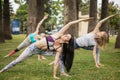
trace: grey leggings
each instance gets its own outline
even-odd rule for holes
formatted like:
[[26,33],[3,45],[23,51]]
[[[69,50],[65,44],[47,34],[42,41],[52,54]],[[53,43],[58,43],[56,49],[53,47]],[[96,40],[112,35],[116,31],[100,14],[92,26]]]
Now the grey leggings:
[[[43,51],[39,49],[35,46],[35,43],[32,44],[26,48],[26,49],[22,52],[22,54],[21,53],[19,57],[14,60],[3,68],[2,71],[5,71],[8,70],[10,68],[21,62],[30,56],[32,56],[33,54],[42,53],[42,54],[46,54],[47,55],[47,53],[45,53]],[[61,59],[59,60],[59,65],[60,65],[60,72],[64,72],[64,65],[63,65],[63,62],[61,61]],[[54,54],[52,54],[53,56]],[[48,54],[49,55],[49,54]],[[51,55],[51,54],[50,55]]]
[[8,70],[8,69],[21,62],[25,59],[28,58],[28,57],[33,55],[34,54],[40,53],[42,50],[38,49],[35,45],[35,43],[32,44],[25,49],[22,53],[21,55],[20,53],[20,56],[14,60],[2,69],[2,71]]
[[30,45],[31,44],[28,40],[29,37],[28,37],[16,48],[19,50],[20,50]]

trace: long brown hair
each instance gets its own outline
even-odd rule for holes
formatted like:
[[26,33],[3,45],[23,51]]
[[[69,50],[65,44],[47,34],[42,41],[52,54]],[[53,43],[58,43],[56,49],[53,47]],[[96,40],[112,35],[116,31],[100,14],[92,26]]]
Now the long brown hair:
[[67,71],[68,72],[69,72],[72,66],[74,57],[74,37],[72,35],[71,39],[70,39],[68,44],[64,43],[63,46],[62,60]]
[[97,41],[98,47],[99,47],[103,49],[104,49],[106,44],[108,40],[108,35],[105,31],[104,34],[99,38],[95,38],[96,43]]

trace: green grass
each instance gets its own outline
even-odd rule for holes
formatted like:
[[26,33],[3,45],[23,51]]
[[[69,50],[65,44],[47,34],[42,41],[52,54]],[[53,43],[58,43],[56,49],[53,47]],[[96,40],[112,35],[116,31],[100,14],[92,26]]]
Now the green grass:
[[[73,66],[70,73],[69,74],[73,77],[63,77],[65,76],[60,77],[61,79],[62,80],[120,80],[120,49],[115,49],[114,46],[115,39],[113,36],[110,40],[109,44],[107,44],[106,49],[102,51],[101,50],[100,60],[103,65],[104,63],[104,66],[100,68],[99,69],[95,67],[94,60],[93,61],[92,51],[88,51],[81,49],[75,50],[75,56]],[[53,66],[49,66],[48,64],[55,58],[52,56],[46,56],[47,60],[39,61],[37,59],[37,55],[35,55],[31,57],[19,64],[18,64],[12,68],[5,72],[1,74],[0,75],[0,80],[53,80],[52,74],[53,72]],[[0,44],[0,69],[2,68],[17,57],[22,51],[19,52],[13,56],[5,59],[3,59],[4,56],[9,53],[12,49],[16,48],[21,41],[24,40],[25,36],[26,35],[13,35],[13,40],[9,40],[5,42],[7,43]],[[60,76],[59,74],[59,70],[58,72],[58,76]]]

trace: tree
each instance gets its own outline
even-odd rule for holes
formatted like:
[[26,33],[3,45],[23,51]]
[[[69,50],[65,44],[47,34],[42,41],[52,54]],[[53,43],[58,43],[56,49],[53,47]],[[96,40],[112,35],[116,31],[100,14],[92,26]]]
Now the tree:
[[[108,16],[108,0],[102,0],[102,4],[101,13],[101,19],[102,19]],[[104,22],[101,26],[100,30],[102,31],[106,31],[108,34],[108,21]]]
[[[64,0],[64,24],[66,24],[71,21],[76,20],[78,16],[77,14],[77,10],[76,6],[77,8],[76,4],[76,0]],[[77,37],[78,35],[78,27],[75,23],[75,25],[71,25],[76,27],[71,27],[68,31],[68,33],[70,33]]]
[[4,34],[2,22],[2,4],[1,0],[0,1],[0,43],[4,43],[5,42],[4,38]]
[[[27,34],[34,32],[38,22],[43,18],[44,14],[44,0],[29,0],[28,3],[29,7],[28,8],[29,12],[28,10],[28,23],[27,30]],[[44,27],[41,27],[40,30],[40,32],[44,32]]]
[[88,15],[89,13],[89,9],[90,5],[89,7],[90,1],[91,0],[83,0],[85,1],[81,0],[77,0],[79,1],[79,11],[81,11],[83,15]]
[[97,0],[90,0],[90,2],[89,15],[90,17],[94,17],[94,19],[93,20],[89,22],[88,32],[91,32],[95,27],[97,23]]
[[[120,48],[120,28],[119,29],[118,35],[117,35],[116,42],[115,42],[115,48]],[[120,27],[120,26],[119,26]]]
[[45,12],[45,13],[49,14],[49,16],[45,23],[45,29],[49,31],[53,29],[57,29],[59,27],[63,26],[64,21],[63,20],[63,15],[64,5],[63,0],[45,0],[45,6],[44,4]]
[[113,2],[110,2],[108,6],[109,8],[109,15],[115,14],[119,14],[116,16],[115,16],[109,20],[109,29],[110,35],[116,35],[118,32],[120,25],[119,27],[120,23],[120,15],[119,17],[120,13],[120,7],[112,1]]
[[10,13],[9,4],[9,0],[4,0],[3,11],[3,19],[4,31],[4,35],[5,39],[9,40],[12,39],[11,31],[10,24]]
[[[20,20],[21,25],[20,26],[20,31],[23,32],[26,28],[27,24],[25,23],[27,23],[28,11],[28,4],[23,4],[22,6],[21,4],[16,13],[16,18],[13,19],[17,19]],[[22,15],[22,16],[21,17],[21,15]]]
[[[28,5],[27,0],[14,0],[17,5],[18,3],[19,7],[16,12],[17,13],[13,15],[12,18],[12,19],[16,19],[20,20],[20,30],[23,34],[26,29],[27,25],[28,11]],[[21,17],[21,15],[22,15],[22,16]]]
[[120,39],[120,5],[119,7],[117,3],[116,5],[113,1],[111,2],[110,2],[108,6],[110,8],[108,9],[109,15],[115,14],[119,14],[115,16],[109,20],[109,29],[110,35],[112,32],[112,35],[117,35],[115,44],[115,48],[120,48],[120,41],[119,43]]

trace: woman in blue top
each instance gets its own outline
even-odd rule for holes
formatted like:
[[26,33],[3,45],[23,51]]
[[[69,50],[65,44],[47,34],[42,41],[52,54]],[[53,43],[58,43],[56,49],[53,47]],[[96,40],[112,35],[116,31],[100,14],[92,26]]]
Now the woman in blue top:
[[[37,41],[29,46],[22,52],[18,58],[14,60],[2,69],[0,70],[0,74],[1,73],[7,70],[17,64],[21,62],[30,56],[32,56],[34,54],[39,54],[43,51],[50,50],[50,51],[55,50],[56,52],[54,63],[53,76],[56,79],[60,79],[57,76],[57,70],[59,66],[59,56],[60,58],[61,54],[64,54],[64,61],[66,65],[65,66],[68,72],[71,69],[74,55],[74,41],[73,37],[69,34],[65,34],[65,32],[69,29],[72,24],[78,23],[84,21],[88,21],[92,19],[90,18],[84,18],[86,19],[81,19],[73,21],[70,22],[63,27],[62,28],[60,31],[51,35],[41,39]],[[45,54],[44,52],[43,54]]]
[[[44,21],[45,20],[48,18],[48,15],[44,16],[44,17],[38,24],[34,33],[29,34],[25,39],[16,49],[11,51],[10,53],[5,56],[6,57],[12,56],[14,54],[24,48],[28,46],[32,43],[36,42],[36,41],[41,39],[41,38],[45,37],[45,34],[44,33],[38,34],[39,33],[39,29]],[[41,55],[38,55],[38,61],[41,57],[41,59],[45,59],[45,57]],[[32,23],[32,22],[31,21],[31,23]]]

